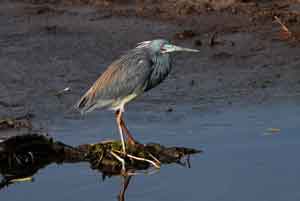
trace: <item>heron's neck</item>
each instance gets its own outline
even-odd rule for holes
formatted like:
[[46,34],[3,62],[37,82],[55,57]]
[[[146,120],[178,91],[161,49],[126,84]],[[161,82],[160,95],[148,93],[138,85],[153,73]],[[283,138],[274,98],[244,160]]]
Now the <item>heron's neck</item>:
[[166,65],[170,63],[171,62],[171,58],[169,54],[158,54],[153,57],[153,62],[158,65],[162,64]]
[[153,61],[152,70],[153,70],[151,74],[146,87],[145,90],[146,91],[156,86],[160,83],[166,78],[169,73],[171,69],[171,60],[170,56],[171,55],[165,54],[154,57],[152,57],[152,63]]

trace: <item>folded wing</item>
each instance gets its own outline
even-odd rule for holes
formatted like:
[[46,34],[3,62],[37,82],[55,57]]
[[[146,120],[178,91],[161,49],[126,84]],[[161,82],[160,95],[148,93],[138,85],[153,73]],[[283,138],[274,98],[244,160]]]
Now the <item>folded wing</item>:
[[82,113],[91,111],[96,108],[110,107],[114,102],[121,100],[134,93],[138,95],[142,93],[145,89],[152,71],[153,71],[151,59],[149,57],[146,52],[140,51],[132,50],[111,64],[107,69],[96,81],[88,91],[87,91],[76,105],[76,106]]

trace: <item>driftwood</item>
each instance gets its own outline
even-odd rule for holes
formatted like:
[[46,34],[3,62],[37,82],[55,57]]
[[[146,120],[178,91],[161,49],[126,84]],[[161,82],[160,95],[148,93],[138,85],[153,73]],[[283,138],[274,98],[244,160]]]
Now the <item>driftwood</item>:
[[[162,164],[176,163],[189,166],[189,155],[202,152],[194,149],[179,147],[165,147],[159,144],[152,143],[143,145],[131,146],[127,146],[128,151],[126,155],[121,152],[121,145],[120,141],[106,141],[95,144],[87,144],[74,147],[65,144],[54,140],[46,135],[34,134],[27,135],[17,136],[10,137],[0,142],[0,173],[4,179],[0,183],[0,189],[23,178],[30,177],[36,173],[40,169],[52,163],[73,163],[85,161],[91,163],[91,168],[99,170],[103,173],[103,177],[123,174],[124,178],[124,192],[120,191],[120,200],[124,199],[124,193],[131,177],[137,170],[145,170],[151,167],[157,168]],[[122,164],[120,158],[125,161],[126,172],[122,172]],[[180,160],[186,156],[187,158],[186,163]]]
[[52,163],[75,162],[79,162],[84,160],[84,154],[75,148],[69,146],[59,142],[54,142],[53,139],[42,135],[32,134],[27,135],[17,136],[8,138],[0,143],[0,173],[4,179],[0,183],[0,189],[14,182],[15,180],[30,177],[36,173],[39,169],[43,168]]
[[[85,151],[93,169],[98,169],[109,174],[110,173],[114,173],[118,174],[122,169],[122,164],[117,158],[118,156],[125,160],[126,170],[140,170],[147,169],[152,166],[156,168],[159,168],[161,164],[167,164],[172,163],[185,164],[180,160],[184,157],[192,154],[199,153],[200,151],[193,149],[181,147],[165,147],[159,144],[151,143],[144,145],[131,146],[127,145],[127,153],[126,155],[121,152],[121,141],[106,141],[108,142],[103,142],[93,145],[87,145],[88,149],[89,150]],[[186,165],[189,166],[189,160],[187,160]],[[78,149],[82,150],[82,146]]]

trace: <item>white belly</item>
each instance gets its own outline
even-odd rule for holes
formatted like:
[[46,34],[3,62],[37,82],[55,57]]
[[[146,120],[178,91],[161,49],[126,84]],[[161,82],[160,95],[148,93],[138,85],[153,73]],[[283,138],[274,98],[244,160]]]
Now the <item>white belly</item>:
[[119,99],[113,102],[111,107],[110,108],[115,111],[117,110],[121,110],[123,113],[124,109],[125,104],[126,104],[137,97],[139,95],[135,94],[130,94],[132,95],[129,95],[122,99]]

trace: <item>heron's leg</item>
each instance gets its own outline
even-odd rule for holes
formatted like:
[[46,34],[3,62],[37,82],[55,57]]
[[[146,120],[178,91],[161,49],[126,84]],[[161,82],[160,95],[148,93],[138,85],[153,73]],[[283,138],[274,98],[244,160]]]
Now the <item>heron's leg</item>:
[[122,111],[120,110],[118,110],[115,112],[117,124],[118,125],[119,133],[121,138],[123,153],[126,154],[126,149],[124,139],[123,132],[121,124],[122,116]]
[[125,122],[122,116],[121,117],[121,126],[127,137],[128,141],[129,144],[134,145],[139,143],[134,139],[132,135],[126,126]]

